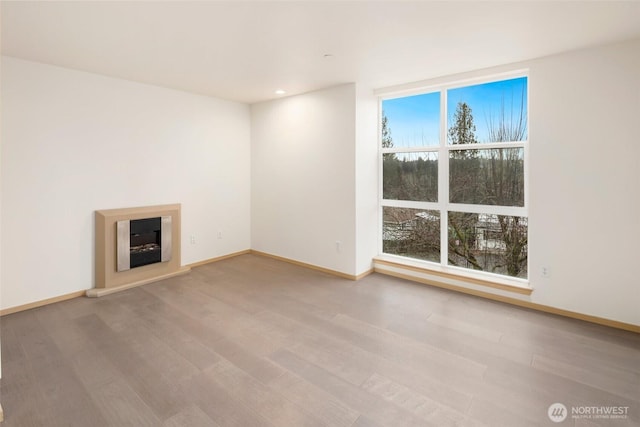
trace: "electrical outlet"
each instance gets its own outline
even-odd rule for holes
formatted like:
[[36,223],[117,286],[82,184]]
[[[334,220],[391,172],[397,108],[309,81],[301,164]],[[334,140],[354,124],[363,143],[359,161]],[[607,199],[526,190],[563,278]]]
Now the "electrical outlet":
[[196,239],[194,235],[190,235],[190,244],[196,244]]
[[217,234],[217,239],[222,239],[222,231],[218,231]]
[[541,269],[541,275],[546,278],[550,277],[550,268],[545,266],[544,265]]
[[336,248],[336,252],[339,253],[340,253],[342,248],[342,244],[341,241],[337,241],[335,242]]

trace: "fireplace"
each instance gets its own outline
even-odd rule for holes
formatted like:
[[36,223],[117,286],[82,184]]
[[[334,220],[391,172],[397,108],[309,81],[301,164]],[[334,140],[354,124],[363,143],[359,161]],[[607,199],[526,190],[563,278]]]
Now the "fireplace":
[[134,268],[155,263],[171,261],[171,230],[172,220],[171,216],[163,216],[148,218],[117,221],[117,272],[124,271]]
[[181,208],[179,203],[169,205],[162,205],[100,210],[95,212],[95,288],[87,290],[87,296],[95,297],[104,295],[188,272],[190,267],[182,267],[180,246],[181,236]]

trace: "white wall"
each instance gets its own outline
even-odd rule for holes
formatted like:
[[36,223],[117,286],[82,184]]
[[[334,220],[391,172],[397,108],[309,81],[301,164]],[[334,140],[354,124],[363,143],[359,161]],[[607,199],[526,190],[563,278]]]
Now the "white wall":
[[356,235],[356,274],[362,274],[372,269],[372,258],[378,255],[378,178],[379,168],[378,149],[379,139],[378,118],[379,110],[378,99],[374,94],[372,88],[361,85],[356,85],[356,138],[355,142],[356,156],[355,163],[356,179],[356,221],[355,225]]
[[[349,84],[310,93],[252,105],[251,166],[252,200],[251,233],[253,249],[352,275],[355,274],[355,131],[356,107],[355,85]],[[341,250],[337,252],[336,241],[341,241]]]
[[[557,308],[632,324],[640,325],[640,282],[636,268],[640,259],[640,145],[638,129],[640,113],[640,39],[634,41],[587,49],[440,79],[409,84],[383,90],[401,90],[525,69],[529,70],[530,151],[529,236],[529,281],[534,290],[530,297],[457,282],[457,285]],[[550,272],[548,277],[541,276],[543,266]]]
[[[94,282],[94,210],[182,202],[182,265],[250,248],[250,110],[246,105],[11,58],[2,57],[2,118],[1,191],[3,197],[2,216],[2,309],[91,288]],[[196,245],[189,244],[189,235],[195,235]],[[222,231],[222,239],[217,239],[217,231]]]
[[[531,283],[535,289],[532,298],[538,303],[640,325],[640,284],[637,268],[640,257],[640,140],[638,136],[638,122],[640,115],[640,40],[574,52],[536,60],[530,63],[531,180],[530,189],[530,251]],[[542,278],[540,272],[543,266],[550,267],[550,278]]]

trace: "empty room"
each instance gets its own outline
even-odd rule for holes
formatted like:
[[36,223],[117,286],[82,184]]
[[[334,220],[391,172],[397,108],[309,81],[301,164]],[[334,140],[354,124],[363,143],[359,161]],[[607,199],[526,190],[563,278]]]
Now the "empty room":
[[640,425],[640,284],[638,272],[640,232],[640,1],[271,1],[0,1],[1,46],[0,73],[0,418],[4,426],[242,426],[331,426],[354,427],[415,426],[525,426],[624,427]]

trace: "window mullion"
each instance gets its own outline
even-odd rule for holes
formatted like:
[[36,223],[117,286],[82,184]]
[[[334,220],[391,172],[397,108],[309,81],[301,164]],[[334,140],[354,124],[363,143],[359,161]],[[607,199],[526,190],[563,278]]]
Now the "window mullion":
[[447,141],[447,131],[448,127],[447,116],[447,90],[440,90],[440,140],[438,162],[438,202],[440,206],[440,261],[442,265],[447,265],[448,241],[448,212],[447,208],[449,201],[449,169]]
[[454,203],[450,203],[448,206],[448,210],[458,212],[484,214],[490,214],[510,216],[527,216],[527,212],[526,207],[510,206],[485,205]]
[[384,154],[389,153],[394,153],[417,152],[435,152],[439,151],[439,146],[416,146],[414,147],[401,147],[383,148],[381,152]]
[[439,210],[440,208],[439,204],[435,202],[417,201],[394,200],[390,199],[382,199],[380,203],[382,206],[391,207],[407,208],[412,209],[435,210]]
[[479,150],[499,149],[514,148],[519,148],[524,147],[527,141],[523,141],[507,142],[487,143],[471,144],[466,144],[448,145],[448,148],[452,151]]

